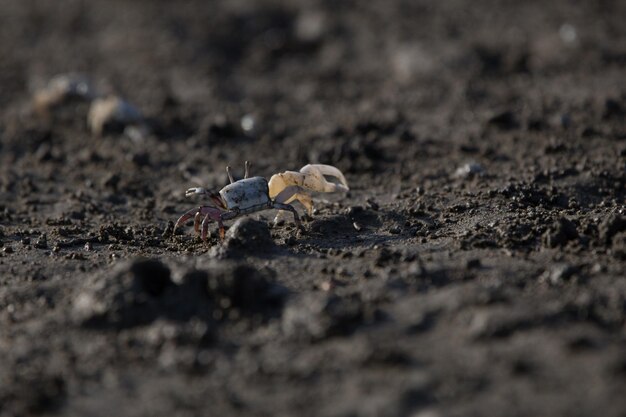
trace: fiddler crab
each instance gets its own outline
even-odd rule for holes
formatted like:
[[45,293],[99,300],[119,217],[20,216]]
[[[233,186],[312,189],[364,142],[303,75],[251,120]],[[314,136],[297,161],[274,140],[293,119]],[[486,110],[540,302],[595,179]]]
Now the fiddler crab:
[[[202,240],[206,241],[208,237],[208,229],[210,221],[218,222],[220,239],[224,240],[225,234],[224,221],[230,220],[243,215],[265,210],[274,209],[279,210],[274,222],[279,220],[281,213],[288,211],[293,214],[295,224],[298,228],[302,227],[298,213],[290,203],[297,200],[305,207],[310,216],[313,210],[313,204],[310,192],[345,192],[349,190],[346,179],[340,170],[333,166],[320,164],[310,164],[303,167],[299,172],[287,171],[273,175],[269,181],[262,177],[249,177],[249,162],[246,160],[244,179],[234,181],[230,167],[225,167],[231,183],[216,193],[199,187],[188,189],[184,195],[189,196],[199,194],[209,197],[213,205],[203,205],[192,209],[183,214],[177,221],[172,232],[194,216],[194,229],[197,234],[201,233]],[[339,183],[329,182],[324,176],[334,177],[338,179]]]

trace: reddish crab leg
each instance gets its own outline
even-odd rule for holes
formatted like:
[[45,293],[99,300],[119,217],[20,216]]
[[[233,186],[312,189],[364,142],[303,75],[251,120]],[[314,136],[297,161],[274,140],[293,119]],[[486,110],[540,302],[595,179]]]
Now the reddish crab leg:
[[207,214],[202,222],[202,232],[201,236],[202,240],[206,242],[206,241],[208,237],[208,231],[209,223],[211,219],[209,214]]
[[173,233],[174,235],[177,228],[188,220],[193,217],[198,213],[201,208],[195,208],[190,210],[183,214],[177,221],[174,226]]
[[222,212],[220,209],[210,206],[201,206],[190,210],[183,214],[177,221],[174,227],[173,233],[175,233],[176,229],[187,221],[193,217],[195,217],[194,224],[194,229],[197,233],[199,230],[200,224],[200,220],[204,215],[204,220],[202,221],[203,235],[203,240],[207,240],[206,239],[205,229],[208,230],[208,224],[209,220],[218,221]]
[[195,215],[194,222],[194,230],[196,234],[199,234],[200,232],[200,227],[202,220],[202,215],[199,210]]

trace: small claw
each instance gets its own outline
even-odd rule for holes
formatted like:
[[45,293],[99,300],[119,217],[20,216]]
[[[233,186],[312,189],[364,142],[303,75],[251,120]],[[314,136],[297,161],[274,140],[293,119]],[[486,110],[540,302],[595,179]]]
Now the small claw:
[[193,187],[195,188],[190,188],[185,192],[185,196],[188,197],[195,194],[207,194],[207,192],[204,188],[200,187]]

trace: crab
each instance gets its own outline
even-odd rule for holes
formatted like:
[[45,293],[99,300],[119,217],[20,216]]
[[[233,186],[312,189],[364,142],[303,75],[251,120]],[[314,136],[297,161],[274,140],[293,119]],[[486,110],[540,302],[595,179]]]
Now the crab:
[[[211,192],[201,187],[189,188],[184,195],[189,196],[198,194],[208,196],[213,204],[196,207],[184,213],[177,221],[174,227],[173,232],[181,225],[193,217],[195,234],[200,234],[203,241],[207,240],[210,220],[218,223],[220,239],[224,241],[225,233],[224,221],[233,219],[242,215],[270,209],[275,209],[279,210],[276,221],[281,213],[288,211],[292,213],[297,228],[301,229],[301,222],[298,213],[290,203],[295,200],[300,202],[307,210],[308,214],[312,215],[313,205],[309,191],[324,192],[334,192],[338,191],[347,192],[349,188],[345,178],[339,169],[329,165],[311,164],[304,166],[299,172],[287,171],[273,175],[269,181],[262,177],[249,177],[249,170],[250,164],[246,160],[244,179],[235,181],[232,175],[230,167],[225,167],[230,183],[217,193]],[[329,182],[325,179],[325,175],[337,178],[340,183]]]

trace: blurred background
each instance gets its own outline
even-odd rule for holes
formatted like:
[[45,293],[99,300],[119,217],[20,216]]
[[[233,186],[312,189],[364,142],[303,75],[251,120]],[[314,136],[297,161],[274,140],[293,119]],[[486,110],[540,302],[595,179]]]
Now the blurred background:
[[[0,358],[0,415],[62,412],[71,415],[205,415],[208,409],[227,415],[401,416],[493,415],[623,415],[626,229],[624,220],[626,133],[626,1],[402,0],[214,0],[0,0]],[[226,164],[240,177],[245,159],[252,161],[252,174],[266,177],[310,163],[333,164],[344,172],[352,189],[347,195],[323,195],[304,235],[296,235],[290,223],[278,227],[260,226],[267,239],[234,259],[251,271],[272,270],[265,292],[285,287],[286,312],[272,305],[269,314],[257,319],[212,320],[216,299],[196,297],[152,298],[136,282],[147,274],[198,279],[195,270],[210,275],[221,246],[213,233],[207,246],[193,237],[189,227],[172,236],[173,220],[196,203],[183,195],[192,185],[219,189],[227,183]],[[163,264],[120,267],[119,258],[156,257]],[[83,308],[104,322],[94,329],[82,319]],[[233,290],[222,282],[218,291]]]

